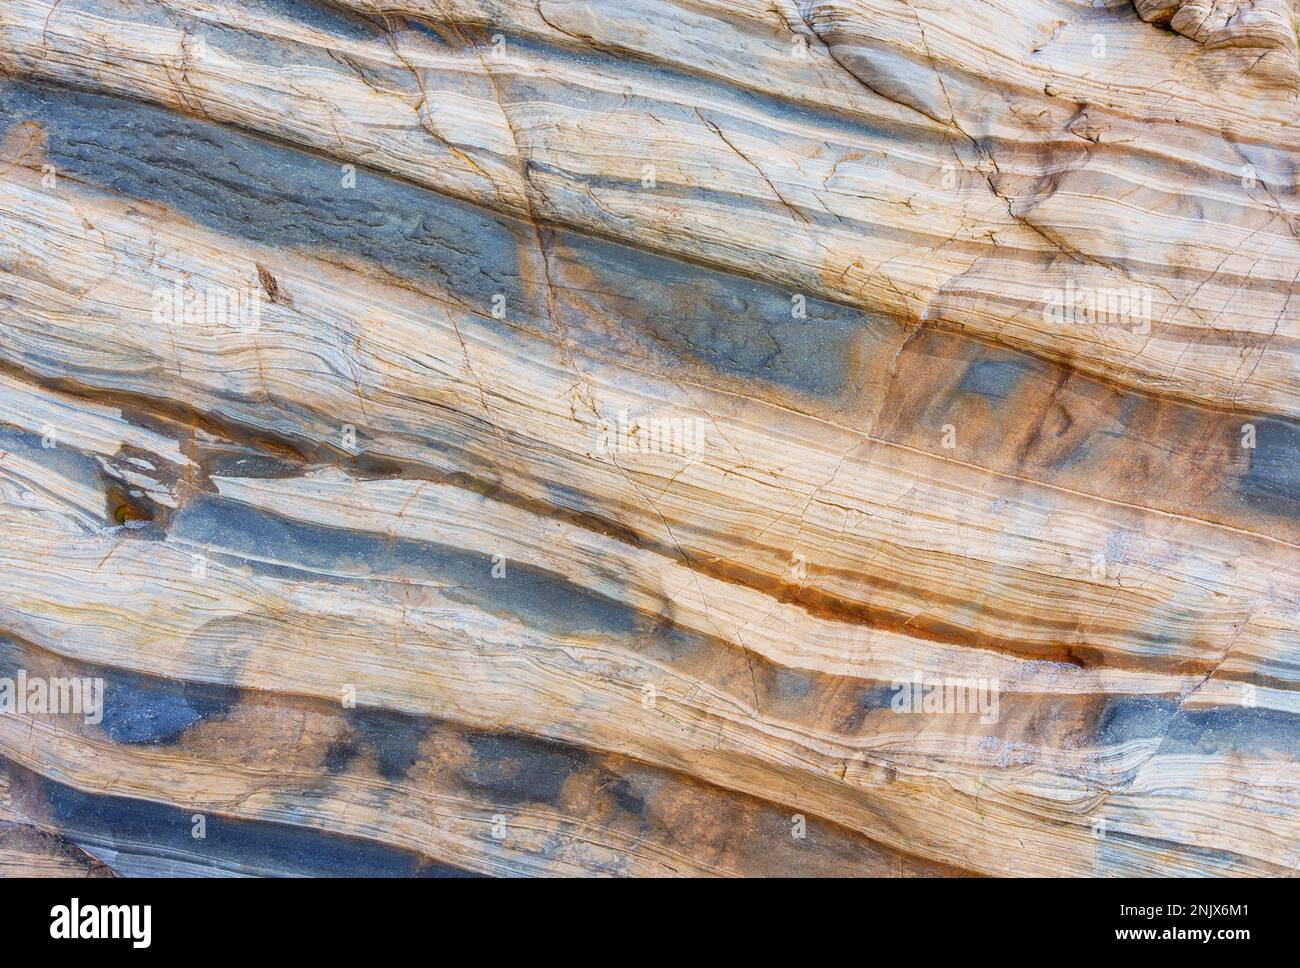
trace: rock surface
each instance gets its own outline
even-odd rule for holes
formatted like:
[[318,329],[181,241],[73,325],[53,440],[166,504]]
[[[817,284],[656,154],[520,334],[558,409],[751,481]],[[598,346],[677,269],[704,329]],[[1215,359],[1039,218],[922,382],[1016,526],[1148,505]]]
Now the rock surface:
[[1300,86],[1295,5],[1287,0],[944,0],[4,0],[0,19],[0,706],[24,683],[102,683],[95,711],[6,706],[0,716],[0,872],[59,874],[1009,875],[1288,874],[1300,860],[1300,242]]

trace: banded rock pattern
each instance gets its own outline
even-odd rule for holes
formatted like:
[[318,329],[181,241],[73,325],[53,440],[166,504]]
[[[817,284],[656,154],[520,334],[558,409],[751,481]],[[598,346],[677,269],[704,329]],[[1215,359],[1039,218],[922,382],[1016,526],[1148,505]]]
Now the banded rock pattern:
[[[1290,3],[793,0],[5,0],[0,22],[0,681],[102,683],[97,715],[13,707],[0,716],[0,870],[52,874],[1006,875],[1288,874],[1300,866],[1300,300],[1296,16]],[[979,683],[992,708],[899,710],[907,683]]]

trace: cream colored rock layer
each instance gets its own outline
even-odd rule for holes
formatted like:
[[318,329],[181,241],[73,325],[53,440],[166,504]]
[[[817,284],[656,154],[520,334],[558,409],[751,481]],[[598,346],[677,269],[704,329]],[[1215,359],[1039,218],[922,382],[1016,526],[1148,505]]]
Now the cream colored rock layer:
[[[393,172],[429,187],[525,217],[563,224],[745,273],[911,321],[927,320],[1051,357],[1120,383],[1217,405],[1297,415],[1297,319],[1296,73],[1283,46],[1259,47],[1268,69],[1240,61],[1260,41],[1238,24],[1277,23],[1289,11],[1265,7],[1233,21],[1227,47],[1159,31],[1126,5],[1103,8],[1057,2],[908,4],[896,0],[674,5],[636,29],[636,8],[579,3],[492,4],[493,17],[505,17],[501,43],[474,31],[487,20],[483,4],[352,1],[357,10],[418,16],[445,30],[445,45],[395,20],[381,39],[350,39],[246,8],[195,0],[87,2],[15,0],[0,10],[0,64],[9,70],[149,100]],[[1044,314],[1045,302],[1071,284],[1149,296],[1151,318],[1085,323]],[[605,50],[646,60],[651,68],[599,55]],[[741,89],[762,90],[767,99],[742,98]],[[642,187],[651,164],[655,189]]]
[[[457,305],[371,282],[354,273],[249,247],[106,198],[70,200],[41,192],[32,178],[9,177],[0,194],[0,227],[13,242],[3,258],[15,265],[41,265],[40,274],[10,273],[10,324],[0,334],[0,353],[48,377],[67,376],[89,386],[162,397],[254,429],[341,446],[344,425],[354,426],[368,455],[414,461],[430,473],[476,472],[530,498],[622,522],[699,571],[718,561],[791,585],[796,554],[809,562],[805,584],[843,599],[916,619],[923,616],[1026,649],[1067,641],[1128,660],[1188,661],[1206,670],[1242,656],[1277,665],[1290,680],[1300,619],[1291,605],[1300,595],[1295,545],[1189,517],[1155,512],[998,474],[880,441],[860,432],[735,395],[679,384],[494,327]],[[270,265],[294,305],[266,304],[256,333],[171,325],[160,339],[151,294],[183,272],[196,287],[247,286],[257,264]],[[711,445],[690,456],[604,453],[602,423],[615,424],[621,411],[706,413]],[[864,588],[864,574],[890,579]],[[86,290],[65,280],[97,278]],[[1075,621],[1064,634],[1057,620],[1063,614]],[[80,230],[89,215],[97,231]]]

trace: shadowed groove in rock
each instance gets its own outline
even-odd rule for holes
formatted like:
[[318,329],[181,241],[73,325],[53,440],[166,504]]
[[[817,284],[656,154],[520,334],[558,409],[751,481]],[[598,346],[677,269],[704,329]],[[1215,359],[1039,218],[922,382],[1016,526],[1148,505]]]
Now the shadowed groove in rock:
[[[0,117],[38,122],[48,137],[48,160],[67,175],[124,196],[163,204],[223,234],[276,248],[328,253],[361,260],[396,276],[445,290],[476,311],[481,325],[496,326],[490,312],[494,295],[505,295],[508,317],[548,330],[546,295],[522,281],[519,258],[536,250],[535,234],[527,225],[378,172],[358,169],[355,188],[341,187],[340,165],[320,156],[140,102],[26,81],[0,85]],[[880,324],[859,310],[805,295],[806,319],[793,315],[792,291],[634,248],[556,229],[551,255],[553,284],[564,297],[567,265],[598,280],[603,297],[583,285],[555,307],[570,324],[582,324],[572,303],[596,301],[597,312],[645,331],[650,351],[689,357],[738,379],[758,378],[814,396],[833,397],[853,385],[850,361],[860,336]],[[592,332],[592,346],[600,346],[600,333]]]
[[380,776],[390,782],[397,782],[403,779],[420,757],[420,747],[430,728],[430,720],[395,711],[365,707],[358,707],[344,710],[351,729],[351,735],[330,747],[326,753],[325,768],[328,773],[339,773],[358,755],[367,749],[373,753]]
[[67,838],[102,859],[121,874],[162,872],[170,875],[235,874],[267,876],[310,876],[445,877],[474,876],[460,869],[413,852],[367,840],[289,824],[246,820],[205,813],[206,837],[193,838],[193,811],[147,800],[86,793],[41,776],[37,784],[50,805],[51,816]]
[[516,264],[517,249],[525,243],[518,224],[459,201],[376,172],[358,171],[355,189],[343,188],[341,165],[320,156],[141,102],[35,83],[18,82],[0,88],[0,116],[39,123],[48,137],[47,157],[61,172],[126,197],[160,203],[224,234],[281,249],[319,250],[358,257],[412,280],[431,282],[482,306],[486,316],[494,293],[505,293],[509,306],[525,305]]
[[474,756],[474,763],[463,771],[464,782],[472,789],[480,790],[495,800],[508,805],[531,800],[558,804],[566,780],[573,773],[590,767],[591,755],[581,748],[519,734],[503,733],[471,732],[465,736]]
[[1288,421],[1276,420],[1261,420],[1256,423],[1255,449],[1249,451],[1250,460],[1248,473],[1236,480],[1236,488],[1246,503],[1275,514],[1300,517],[1300,426]]
[[102,728],[113,741],[129,744],[163,744],[177,741],[190,727],[226,714],[236,701],[238,693],[230,688],[217,685],[160,679],[115,669],[105,670],[104,701]]
[[1127,744],[1155,741],[1157,755],[1230,756],[1283,756],[1293,760],[1300,755],[1300,716],[1280,710],[1246,706],[1244,698],[1240,705],[1223,705],[1210,708],[1185,706],[1177,697],[1147,696],[1105,696],[1098,700],[1092,745],[1100,749],[1121,747]]
[[[351,787],[334,784],[334,778],[369,779],[369,769],[353,765],[358,756],[373,754],[387,787],[371,790],[375,804],[398,807],[392,798],[429,787],[453,799],[464,798],[486,814],[521,809],[558,820],[542,842],[528,849],[537,863],[572,846],[569,824],[579,833],[594,821],[616,837],[652,838],[663,846],[683,843],[679,822],[685,810],[696,824],[709,815],[719,843],[730,844],[739,867],[763,873],[851,872],[855,863],[889,873],[899,863],[933,875],[965,873],[901,854],[816,816],[807,817],[809,841],[791,841],[787,812],[780,805],[704,783],[692,777],[623,757],[597,753],[568,743],[522,733],[476,729],[440,720],[369,707],[341,708],[336,702],[230,689],[232,724],[194,740],[181,755],[208,769],[269,745],[278,751],[287,775],[264,790],[281,821],[240,820],[245,830],[268,826],[268,837],[285,827],[314,827],[319,819],[306,804],[339,802]],[[276,873],[278,857],[265,856],[266,870],[239,868],[257,859],[252,847],[232,862],[229,843],[215,849],[216,858],[184,854],[185,840],[173,832],[117,850],[120,829],[112,823],[117,814],[143,802],[141,823],[173,821],[192,829],[194,813],[172,799],[174,789],[158,788],[171,806],[162,811],[149,801],[111,799],[112,811],[99,808],[100,796],[44,781],[37,772],[0,760],[0,774],[9,769],[22,813],[61,824],[71,816],[73,839],[126,874]],[[282,737],[248,731],[239,723],[262,722],[272,710],[329,714],[347,723],[346,735],[324,751],[324,776],[303,782],[297,775],[320,750],[305,733]],[[111,675],[113,670],[12,645],[20,663],[44,674],[57,666],[60,675]],[[590,872],[619,873],[627,860],[602,856],[589,858]],[[172,682],[138,673],[141,688],[164,688]],[[319,866],[303,872],[290,861],[286,873],[331,873]],[[368,839],[334,834],[347,844]],[[213,812],[203,811],[212,837]]]

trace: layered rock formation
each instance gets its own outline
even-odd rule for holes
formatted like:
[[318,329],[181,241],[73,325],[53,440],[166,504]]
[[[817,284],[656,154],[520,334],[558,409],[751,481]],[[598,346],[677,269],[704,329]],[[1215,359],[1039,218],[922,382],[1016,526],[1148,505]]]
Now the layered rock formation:
[[692,0],[5,0],[0,18],[0,678],[103,683],[98,713],[10,708],[0,719],[0,870],[92,873],[1127,875],[1290,873],[1300,862],[1300,693],[1300,229],[1297,27],[1291,3]]

